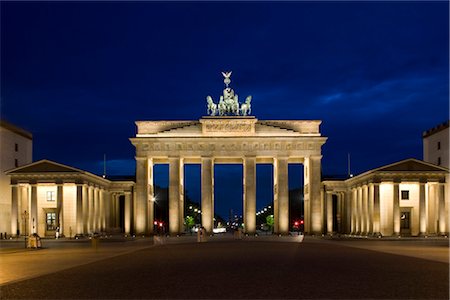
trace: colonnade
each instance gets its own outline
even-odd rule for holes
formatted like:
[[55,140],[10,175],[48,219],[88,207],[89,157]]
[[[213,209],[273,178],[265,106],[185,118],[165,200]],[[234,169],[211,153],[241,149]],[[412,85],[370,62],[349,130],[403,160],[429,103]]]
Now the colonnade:
[[[342,228],[341,232],[349,233],[353,235],[373,236],[400,236],[402,232],[401,223],[402,211],[406,211],[411,214],[409,234],[414,235],[430,235],[438,234],[443,235],[448,232],[448,219],[446,215],[448,208],[445,199],[445,184],[436,182],[402,182],[406,184],[418,186],[418,193],[414,193],[411,199],[401,201],[401,181],[395,182],[375,182],[353,186],[346,192],[334,192],[328,191],[325,200],[326,226],[328,235],[339,230],[333,227],[334,213],[338,214]],[[333,195],[337,196],[338,210],[334,212],[332,207]]]
[[[69,236],[73,236],[76,234],[84,234],[103,231],[109,227],[110,206],[109,193],[103,188],[96,185],[65,183],[57,183],[53,184],[49,183],[42,184],[38,183],[21,183],[12,185],[11,233],[15,234],[19,232],[22,234],[30,234],[37,233],[44,236],[47,232],[46,227],[46,213],[51,212],[56,214],[56,225],[62,235]],[[43,188],[45,193],[46,188],[53,191],[56,185],[56,198],[52,201],[43,198],[44,193],[38,195],[38,189]],[[70,198],[66,202],[66,197]]]
[[[134,229],[137,234],[153,234],[154,208],[154,189],[153,166],[158,163],[169,163],[169,233],[175,235],[184,231],[184,165],[187,161],[182,157],[174,156],[163,159],[159,158],[141,157],[136,157],[136,188]],[[289,230],[289,202],[288,169],[289,157],[275,157],[270,159],[264,158],[265,163],[270,161],[273,165],[274,217],[274,232],[281,234],[287,234]],[[322,214],[320,210],[320,164],[321,156],[301,158],[305,168],[305,230],[318,233],[322,231]],[[252,234],[256,233],[256,166],[259,159],[255,156],[246,156],[238,159],[243,165],[243,207],[244,227],[245,233]],[[212,233],[214,226],[214,163],[222,163],[216,157],[204,156],[194,160],[201,164],[201,219],[202,225],[208,233]],[[190,157],[188,164],[192,161]]]

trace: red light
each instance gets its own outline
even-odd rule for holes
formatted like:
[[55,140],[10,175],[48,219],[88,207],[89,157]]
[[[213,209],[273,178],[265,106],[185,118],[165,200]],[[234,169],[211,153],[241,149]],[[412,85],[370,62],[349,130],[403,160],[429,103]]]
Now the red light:
[[302,220],[301,219],[300,224],[304,224],[304,220]]
[[154,225],[157,225],[159,223],[156,221],[154,221]]
[[298,220],[297,222],[296,220],[294,223],[294,226],[298,226],[299,224]]
[[160,221],[159,226],[162,227],[163,225],[162,221],[161,223]]

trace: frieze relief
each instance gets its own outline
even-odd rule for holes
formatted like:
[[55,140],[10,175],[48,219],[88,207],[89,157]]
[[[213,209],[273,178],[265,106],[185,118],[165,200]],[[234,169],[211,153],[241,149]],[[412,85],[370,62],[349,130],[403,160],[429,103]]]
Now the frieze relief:
[[158,142],[154,143],[143,143],[141,150],[145,152],[159,152],[182,151],[206,152],[211,151],[217,151],[221,152],[226,151],[285,151],[306,150],[310,151],[321,150],[322,142],[243,142],[218,142],[214,143],[196,142],[191,142],[181,143],[177,142],[171,143]]

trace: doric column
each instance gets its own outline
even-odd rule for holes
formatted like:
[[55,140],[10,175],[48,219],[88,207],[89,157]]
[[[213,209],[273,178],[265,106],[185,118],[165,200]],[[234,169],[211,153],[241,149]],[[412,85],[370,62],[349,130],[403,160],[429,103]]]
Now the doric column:
[[360,187],[358,187],[356,191],[357,207],[357,211],[356,215],[357,221],[357,234],[360,235],[363,233],[363,229],[362,214],[363,216],[362,209],[362,188]]
[[120,220],[120,195],[116,193],[114,195],[114,209],[113,207],[114,213],[114,223],[116,228],[117,228],[121,227]]
[[362,196],[363,220],[363,235],[368,235],[369,231],[369,216],[368,197],[368,187],[367,185],[363,185],[362,188]]
[[[273,212],[274,210],[273,219],[274,217],[273,233],[278,233],[279,229],[278,227],[279,223],[279,211],[278,190],[278,163],[277,158],[273,158],[273,198],[274,196],[273,205]],[[305,198],[305,211],[309,202]],[[307,231],[306,228],[306,216],[305,219],[305,231]]]
[[381,234],[380,219],[380,184],[378,183],[374,183],[373,188],[373,229],[374,235],[380,236],[379,235]]
[[180,169],[180,157],[170,157],[169,160],[169,231],[171,235],[175,235],[179,233],[180,223],[179,225],[180,219],[180,174],[181,170]]
[[400,235],[400,217],[399,198],[399,183],[394,181],[393,186],[393,231],[396,236]]
[[179,227],[178,232],[184,232],[185,228],[184,227],[184,206],[185,208],[184,201],[184,159],[180,157],[179,176]]
[[19,190],[18,192],[19,186],[15,184],[13,184],[11,188],[12,188],[12,193],[11,218],[11,235],[19,235],[18,229],[19,213],[19,208],[18,210],[19,204]]
[[82,184],[77,184],[76,187],[76,234],[82,234],[84,233],[83,228],[83,186]]
[[306,158],[305,159],[305,165],[307,176],[305,179],[305,184],[307,184],[308,195],[310,210],[310,220],[311,232],[315,234],[322,234],[323,230],[323,213],[322,209],[323,205],[323,201],[321,197],[321,160],[322,156],[311,156]]
[[92,232],[95,230],[94,225],[94,221],[95,217],[94,212],[95,214],[94,205],[94,188],[93,186],[89,186],[88,191],[88,232]]
[[437,195],[438,193],[439,220],[438,225],[439,223],[439,234],[443,235],[447,234],[446,229],[446,221],[445,202],[445,184],[443,183],[439,183],[437,189],[438,187]]
[[374,203],[373,199],[374,187],[373,183],[370,183],[367,188],[368,209],[368,233],[369,235],[373,235],[374,231],[373,226],[373,219]]
[[243,177],[244,193],[244,222],[245,226],[244,229],[246,233],[251,234],[255,234],[256,230],[256,157],[245,157],[243,166],[244,172]]
[[82,206],[83,229],[82,233],[85,234],[89,233],[88,232],[89,224],[89,199],[88,201],[89,193],[89,189],[87,185],[83,185]]
[[427,232],[426,223],[426,212],[425,193],[425,183],[421,182],[420,181],[419,194],[419,234],[424,236]]
[[102,187],[100,190],[99,188],[99,204],[100,218],[100,222],[99,227],[102,232],[105,231],[106,225],[106,214],[105,197],[105,191]]
[[357,230],[356,227],[356,203],[355,190],[356,189],[352,188],[349,193],[350,194],[350,198],[351,208],[350,206],[351,214],[351,234],[355,235]]
[[288,180],[288,158],[284,157],[282,158],[278,157],[280,158],[275,159],[274,170],[274,181],[275,185],[274,192],[274,232],[281,234],[289,234],[289,203]]
[[34,233],[38,233],[38,223],[37,204],[37,185],[32,183],[31,188],[31,194],[30,213],[30,217],[31,221],[30,226],[31,230],[29,231],[33,234]]
[[148,232],[147,227],[148,222],[147,215],[148,193],[147,188],[148,190],[148,165],[147,167],[148,161],[147,157],[136,157],[136,196],[134,208],[136,213],[135,218],[135,222],[134,227],[136,234],[144,234]]
[[125,234],[131,234],[131,225],[132,215],[131,192],[125,192],[124,214],[124,226]]
[[351,195],[351,191],[348,191],[348,190],[344,192],[345,210],[345,228],[344,233],[352,233],[352,206],[351,199],[352,199]]
[[64,202],[63,195],[63,184],[58,184],[57,187],[57,195],[56,199],[57,209],[57,226],[59,226],[59,231],[62,235],[64,232],[64,218],[63,213],[64,215],[63,206],[63,200]]
[[99,191],[98,187],[94,187],[93,192],[93,206],[94,210],[93,217],[93,229],[94,231],[98,231],[99,229],[99,218],[100,220],[99,213]]
[[152,235],[154,232],[154,207],[155,203],[154,180],[153,169],[154,165],[153,160],[152,158],[148,158],[147,163],[147,184],[148,188],[147,189],[148,195],[147,216],[147,230],[148,234]]
[[425,197],[428,199],[427,204],[428,215],[427,218],[428,223],[427,226],[427,233],[430,234],[436,234],[438,230],[437,226],[437,222],[439,217],[438,215],[438,211],[436,209],[438,205],[437,201],[438,197],[437,192],[438,194],[438,185],[433,183],[432,184],[428,184],[428,189],[425,190],[427,191],[428,190],[428,197]]
[[327,219],[326,217],[327,223],[327,233],[330,235],[334,234],[333,233],[333,196],[331,192],[326,192],[326,211]]
[[213,220],[214,214],[214,165],[212,157],[202,157],[201,162],[201,211],[202,225],[205,229],[207,233],[212,233],[214,224]]

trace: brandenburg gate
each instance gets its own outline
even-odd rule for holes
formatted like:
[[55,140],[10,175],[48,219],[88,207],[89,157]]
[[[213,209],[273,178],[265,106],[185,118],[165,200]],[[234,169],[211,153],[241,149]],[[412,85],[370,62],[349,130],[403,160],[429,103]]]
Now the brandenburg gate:
[[133,209],[135,233],[152,234],[154,218],[154,189],[153,166],[157,164],[169,164],[169,233],[175,235],[183,231],[184,217],[184,164],[201,164],[201,217],[202,225],[208,233],[212,233],[214,225],[214,164],[243,164],[243,205],[244,231],[249,234],[254,234],[256,230],[256,164],[261,163],[273,165],[274,224],[274,232],[280,234],[289,234],[289,208],[288,163],[300,163],[304,165],[304,220],[305,232],[321,234],[323,227],[323,204],[321,200],[321,148],[328,139],[320,134],[320,120],[259,120],[251,115],[251,96],[247,97],[245,103],[239,103],[237,94],[229,87],[231,72],[223,73],[226,86],[218,104],[214,103],[211,97],[207,97],[209,115],[194,121],[136,121],[137,135],[130,140],[136,149],[136,182]]

